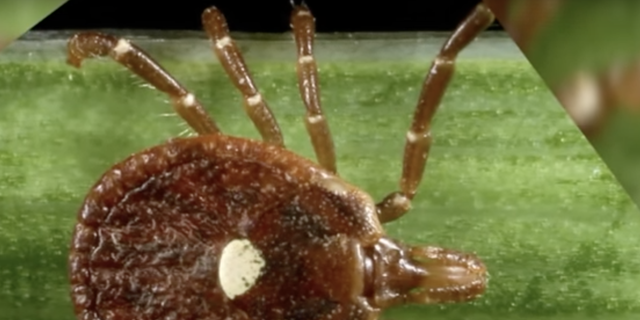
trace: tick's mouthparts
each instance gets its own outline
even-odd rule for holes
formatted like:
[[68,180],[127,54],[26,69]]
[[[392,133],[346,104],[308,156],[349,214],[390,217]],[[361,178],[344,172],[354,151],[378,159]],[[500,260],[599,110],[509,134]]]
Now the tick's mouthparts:
[[458,287],[472,285],[478,281],[483,281],[486,277],[485,273],[479,273],[473,272],[466,268],[455,266],[430,266],[424,268],[426,274],[420,284],[420,287],[425,289],[434,290],[445,289],[449,287]]
[[420,299],[430,300],[438,296],[438,299],[465,301],[476,297],[484,292],[488,276],[485,265],[474,255],[436,247],[423,247],[421,248],[412,248],[411,254],[417,266],[421,271],[421,280],[419,284],[419,288],[416,294],[416,298]]
[[485,292],[487,278],[486,266],[474,255],[432,246],[418,247],[412,247],[388,238],[381,238],[369,254],[370,270],[365,282],[373,293],[372,300],[374,305],[382,308],[409,303],[426,304],[469,301]]

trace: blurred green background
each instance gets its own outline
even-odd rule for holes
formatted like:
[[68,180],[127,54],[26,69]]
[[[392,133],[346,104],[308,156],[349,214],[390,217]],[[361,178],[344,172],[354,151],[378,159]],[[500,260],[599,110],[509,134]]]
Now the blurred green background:
[[3,44],[16,38],[33,27],[38,22],[67,1],[65,0],[4,0],[0,2],[0,49],[2,49]]
[[[492,273],[487,295],[471,303],[441,306],[408,306],[387,311],[383,319],[623,319],[637,319],[640,314],[640,258],[637,254],[640,221],[637,209],[537,75],[507,36],[491,34],[474,43],[460,58],[460,64],[433,127],[435,145],[412,213],[386,227],[392,236],[413,244],[430,244],[477,252]],[[53,40],[38,42],[18,42],[0,56],[0,194],[0,319],[72,319],[66,272],[66,256],[76,213],[88,189],[110,165],[137,150],[157,144],[180,133],[184,127],[178,118],[160,116],[172,110],[163,95],[142,86],[142,82],[111,61],[88,61],[80,71],[64,65],[64,41]],[[397,187],[404,139],[424,76],[444,37],[431,34],[347,38],[321,37],[317,45],[324,105],[336,143],[341,176],[379,198]],[[240,97],[227,79],[205,41],[184,37],[162,42],[138,41],[201,99],[226,133],[255,138],[259,137],[242,110]],[[279,120],[290,148],[308,157],[313,155],[303,124],[304,108],[297,93],[293,45],[288,38],[239,42],[258,85]]]
[[[640,1],[628,0],[594,1],[562,0],[564,4],[533,44],[532,50],[526,55],[546,83],[553,84],[563,80],[577,70],[599,71],[611,66],[613,62],[627,60],[640,61]],[[592,140],[594,147],[635,202],[640,202],[640,113],[621,108],[614,112],[613,117],[599,135]],[[518,0],[522,1],[537,1],[535,0]]]

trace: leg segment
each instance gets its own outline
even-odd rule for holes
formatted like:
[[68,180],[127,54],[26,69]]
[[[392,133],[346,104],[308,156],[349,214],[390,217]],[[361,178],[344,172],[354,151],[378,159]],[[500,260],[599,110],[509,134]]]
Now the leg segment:
[[213,49],[220,62],[233,83],[243,96],[245,110],[262,136],[263,140],[269,143],[280,146],[284,146],[281,130],[269,107],[260,94],[250,74],[242,56],[234,41],[230,36],[226,20],[221,12],[216,7],[212,7],[205,10],[202,16],[203,27],[213,42]]
[[109,56],[145,80],[158,90],[168,94],[177,113],[199,134],[219,133],[218,127],[197,99],[144,51],[125,39],[119,39],[111,35],[94,32],[85,32],[74,35],[68,42],[68,64],[79,68],[84,59],[99,56]]
[[298,53],[297,67],[298,85],[301,97],[307,110],[305,120],[305,124],[317,157],[319,164],[335,174],[337,170],[334,144],[331,135],[328,124],[322,110],[320,99],[320,89],[318,81],[318,72],[315,60],[313,54],[313,48],[315,33],[315,20],[308,8],[304,5],[295,6],[291,18],[291,23]]
[[461,51],[494,21],[493,13],[481,2],[473,10],[460,24],[446,42],[433,62],[429,72],[425,79],[410,129],[407,133],[403,162],[402,176],[400,182],[400,191],[393,192],[386,197],[377,205],[380,221],[384,223],[394,220],[406,213],[410,208],[411,201],[415,195],[422,178],[432,142],[430,128],[432,119],[446,90],[454,71],[455,59]]

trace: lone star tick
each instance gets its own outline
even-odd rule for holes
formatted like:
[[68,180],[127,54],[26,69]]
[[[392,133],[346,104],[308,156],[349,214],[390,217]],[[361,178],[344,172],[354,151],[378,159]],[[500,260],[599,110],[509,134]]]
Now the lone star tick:
[[468,301],[484,293],[487,279],[485,266],[475,256],[433,246],[413,247],[386,236],[381,224],[400,218],[409,210],[422,176],[431,144],[430,123],[453,73],[455,56],[493,22],[493,14],[482,4],[478,4],[446,42],[433,63],[424,83],[411,127],[407,134],[400,190],[392,193],[376,204],[368,194],[341,179],[337,173],[333,142],[320,103],[317,69],[313,54],[314,18],[305,5],[295,5],[290,19],[298,52],[297,69],[300,94],[307,109],[305,123],[318,160],[317,164],[286,149],[278,124],[254,83],[221,13],[214,6],[204,11],[201,19],[214,51],[231,80],[243,96],[245,110],[259,131],[264,142],[224,135],[195,97],[142,50],[127,40],[103,33],[85,32],[74,35],[68,42],[68,62],[78,68],[86,57],[109,56],[169,96],[175,110],[198,135],[194,137],[177,138],[134,154],[110,168],[90,190],[79,211],[69,255],[69,270],[74,310],[78,319],[236,319],[259,320],[282,319],[377,319],[382,310],[391,306],[413,303],[424,304]]

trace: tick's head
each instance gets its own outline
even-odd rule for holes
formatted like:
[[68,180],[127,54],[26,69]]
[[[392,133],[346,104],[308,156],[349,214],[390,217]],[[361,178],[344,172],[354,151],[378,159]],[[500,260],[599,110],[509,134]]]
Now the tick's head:
[[376,306],[383,308],[404,304],[428,304],[469,301],[481,295],[485,290],[488,276],[485,265],[478,258],[473,255],[431,246],[417,247],[410,247],[388,238],[383,238],[375,245],[370,257],[371,261],[368,282],[373,302]]

